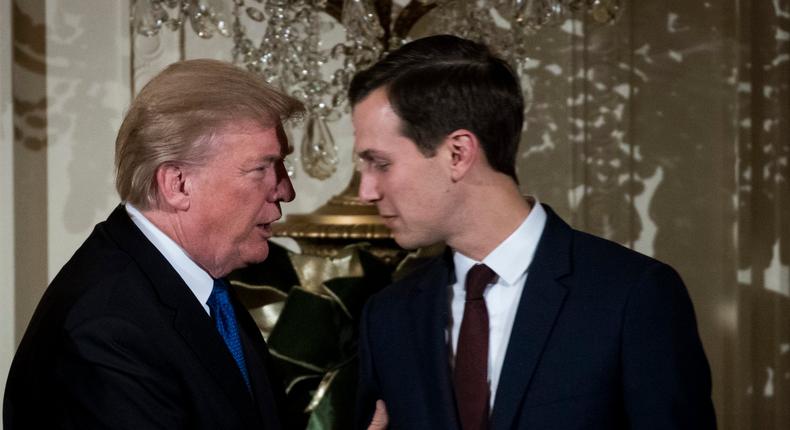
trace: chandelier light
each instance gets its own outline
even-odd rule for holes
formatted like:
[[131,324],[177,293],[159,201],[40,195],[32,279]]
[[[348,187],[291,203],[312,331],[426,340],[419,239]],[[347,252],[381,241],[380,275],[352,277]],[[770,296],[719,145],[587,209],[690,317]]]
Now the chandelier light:
[[[432,34],[447,33],[483,42],[493,47],[514,66],[522,81],[527,107],[530,100],[531,87],[524,69],[529,59],[526,52],[527,38],[545,26],[555,26],[586,12],[598,23],[604,24],[615,21],[622,11],[622,0],[131,0],[131,27],[135,33],[148,37],[156,36],[163,28],[175,31],[190,27],[198,37],[206,39],[218,35],[233,38],[232,54],[234,62],[260,74],[269,82],[301,100],[307,109],[300,149],[301,166],[310,177],[328,179],[338,168],[338,150],[327,123],[337,121],[348,108],[345,97],[349,82],[356,71],[367,68],[389,51],[408,41],[411,30],[424,19],[430,23],[425,30]],[[338,25],[345,31],[345,38],[328,46],[325,35],[334,30]]]

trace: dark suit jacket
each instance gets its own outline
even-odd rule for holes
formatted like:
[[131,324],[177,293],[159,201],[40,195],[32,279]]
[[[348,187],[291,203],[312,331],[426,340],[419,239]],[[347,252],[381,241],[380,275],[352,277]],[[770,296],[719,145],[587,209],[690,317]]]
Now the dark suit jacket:
[[[607,429],[715,429],[715,417],[711,400],[710,370],[699,339],[692,305],[681,279],[671,267],[603,239],[573,230],[546,206],[548,219],[529,271],[515,319],[491,415],[491,429]],[[392,429],[458,429],[458,425],[445,332],[449,318],[448,287],[455,280],[451,257],[446,254],[374,296],[366,305],[361,323],[360,346],[360,382],[358,400],[358,428],[366,428],[378,398],[385,400]]]
[[10,370],[3,405],[3,421],[6,430],[39,429],[280,429],[277,408],[283,388],[266,371],[269,358],[266,346],[250,315],[236,301],[236,312],[253,390],[249,392],[233,359],[209,316],[177,273],[131,221],[123,207],[119,205],[104,223],[100,223],[51,283],[38,306],[18,349]]

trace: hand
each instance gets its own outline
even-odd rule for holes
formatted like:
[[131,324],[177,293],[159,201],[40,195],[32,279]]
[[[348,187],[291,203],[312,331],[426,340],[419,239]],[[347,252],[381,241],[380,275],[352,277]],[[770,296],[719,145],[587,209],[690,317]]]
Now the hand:
[[377,400],[376,405],[376,409],[373,417],[367,430],[386,430],[388,423],[388,417],[385,404],[383,400]]

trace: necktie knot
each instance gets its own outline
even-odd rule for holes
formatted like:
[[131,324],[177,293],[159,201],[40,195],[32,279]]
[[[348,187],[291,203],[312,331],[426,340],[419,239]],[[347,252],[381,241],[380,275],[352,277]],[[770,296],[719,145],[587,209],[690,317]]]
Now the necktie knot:
[[496,276],[495,272],[486,265],[484,264],[475,264],[467,273],[465,285],[466,293],[466,300],[479,300],[483,298],[483,293],[487,285],[493,281]]
[[228,287],[225,281],[221,279],[215,279],[214,282],[212,291],[208,299],[207,303],[212,310],[213,314],[213,308],[212,304],[216,305],[220,305],[222,303],[227,302],[229,303],[228,291]]

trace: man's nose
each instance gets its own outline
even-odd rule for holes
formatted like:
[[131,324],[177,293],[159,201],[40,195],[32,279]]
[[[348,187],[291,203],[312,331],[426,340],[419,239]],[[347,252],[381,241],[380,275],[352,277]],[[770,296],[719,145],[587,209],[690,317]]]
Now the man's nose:
[[378,201],[381,198],[378,189],[378,185],[376,179],[371,175],[361,171],[360,183],[358,192],[358,196],[360,200],[371,203]]
[[295,199],[295,191],[292,183],[289,176],[286,168],[282,164],[278,170],[277,174],[276,195],[276,201],[282,201],[289,202]]

